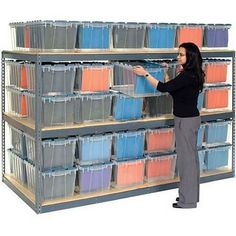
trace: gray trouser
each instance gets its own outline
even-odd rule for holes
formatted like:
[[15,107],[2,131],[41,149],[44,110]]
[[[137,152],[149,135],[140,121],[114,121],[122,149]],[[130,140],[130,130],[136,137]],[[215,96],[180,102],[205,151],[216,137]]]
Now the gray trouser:
[[197,117],[184,118],[176,117],[174,118],[175,126],[176,145],[177,159],[177,166],[179,174],[180,179],[179,188],[179,199],[178,205],[185,208],[192,208],[196,207],[199,200],[199,180],[200,176],[199,169],[199,162],[197,148],[197,136],[198,130],[200,126],[201,121],[201,117],[199,116]]

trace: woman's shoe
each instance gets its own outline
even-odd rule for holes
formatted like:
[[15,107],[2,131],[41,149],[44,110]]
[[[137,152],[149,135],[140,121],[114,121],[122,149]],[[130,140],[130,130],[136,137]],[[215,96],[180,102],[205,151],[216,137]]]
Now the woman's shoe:
[[179,201],[179,197],[177,197],[176,199],[177,203]]
[[177,204],[179,203],[173,203],[172,206],[174,208],[183,208]]

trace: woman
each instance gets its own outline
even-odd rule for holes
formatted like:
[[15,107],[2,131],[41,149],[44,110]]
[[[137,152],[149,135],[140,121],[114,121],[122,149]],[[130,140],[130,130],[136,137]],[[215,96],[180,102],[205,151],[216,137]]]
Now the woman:
[[189,42],[180,44],[177,58],[179,63],[182,67],[182,69],[178,75],[173,79],[171,81],[166,73],[165,78],[165,84],[157,80],[152,76],[141,66],[136,66],[132,69],[137,75],[144,76],[159,92],[169,92],[173,98],[173,104],[174,124],[176,141],[177,165],[180,179],[179,188],[179,197],[176,198],[177,203],[173,203],[173,208],[196,208],[199,201],[199,162],[197,148],[197,133],[200,126],[201,120],[197,106],[197,102],[199,93],[203,88],[205,74],[202,69],[202,58],[198,47],[194,43]]

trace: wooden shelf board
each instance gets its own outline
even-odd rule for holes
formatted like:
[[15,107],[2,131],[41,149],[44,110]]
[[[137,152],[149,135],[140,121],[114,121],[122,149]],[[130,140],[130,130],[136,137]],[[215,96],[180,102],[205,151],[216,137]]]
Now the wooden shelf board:
[[[180,178],[173,178],[175,179],[167,180],[161,180],[153,182],[146,182],[142,184],[126,187],[122,188],[118,188],[112,187],[108,190],[100,192],[89,193],[85,194],[74,193],[74,196],[65,198],[59,198],[50,200],[46,200],[42,202],[42,206],[46,206],[64,203],[69,202],[76,201],[103,196],[135,190],[146,188],[174,183],[178,182]],[[32,202],[35,204],[35,196],[27,187],[27,185],[23,185],[22,183],[18,182],[12,174],[5,174],[5,178],[6,178],[23,194]],[[226,168],[221,168],[221,169],[205,172],[201,174],[201,177],[213,176],[216,175],[228,173],[232,172],[232,169]]]
[[[156,48],[158,49],[152,48],[137,48],[131,49],[127,48],[115,48],[113,49],[49,49],[51,50],[45,49],[29,49],[17,50],[9,51],[7,50],[3,52],[6,53],[22,54],[39,55],[54,55],[58,54],[71,55],[81,54],[79,55],[86,54],[117,54],[115,55],[124,54],[133,54],[133,53],[137,54],[154,53],[152,54],[161,53],[177,53],[178,49],[179,48],[164,49]],[[228,52],[233,52],[235,51],[230,49],[214,48],[203,47],[199,49],[202,52],[210,52],[208,53],[215,52],[221,53]]]
[[21,193],[25,195],[25,197],[27,197],[31,202],[35,204],[35,197],[34,193],[33,193],[28,189],[27,185],[21,183],[11,174],[6,174],[4,175],[7,180],[8,178],[8,181],[12,183]]
[[[119,121],[111,120],[113,121],[95,122],[85,122],[81,124],[75,124],[64,126],[56,126],[46,127],[42,128],[42,131],[44,131],[63,130],[75,128],[76,129],[88,127],[101,126],[125,124],[138,123],[143,123],[151,121],[162,121],[168,119],[172,119],[175,117],[171,114],[166,114],[168,115],[165,115],[153,118],[147,118],[135,120],[125,121]],[[35,129],[35,125],[31,120],[27,118],[23,118],[15,116],[10,113],[5,112],[4,115],[27,127],[31,129]],[[201,112],[201,116],[216,115],[223,114],[228,112],[232,112],[232,110],[225,110],[223,111],[206,112]]]

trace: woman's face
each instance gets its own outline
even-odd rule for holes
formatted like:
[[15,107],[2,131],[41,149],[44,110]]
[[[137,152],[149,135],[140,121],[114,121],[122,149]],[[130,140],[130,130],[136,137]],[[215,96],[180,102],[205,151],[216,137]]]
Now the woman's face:
[[180,65],[184,65],[185,64],[187,60],[186,53],[186,49],[182,47],[180,47],[178,51],[178,55],[177,58],[178,62]]

